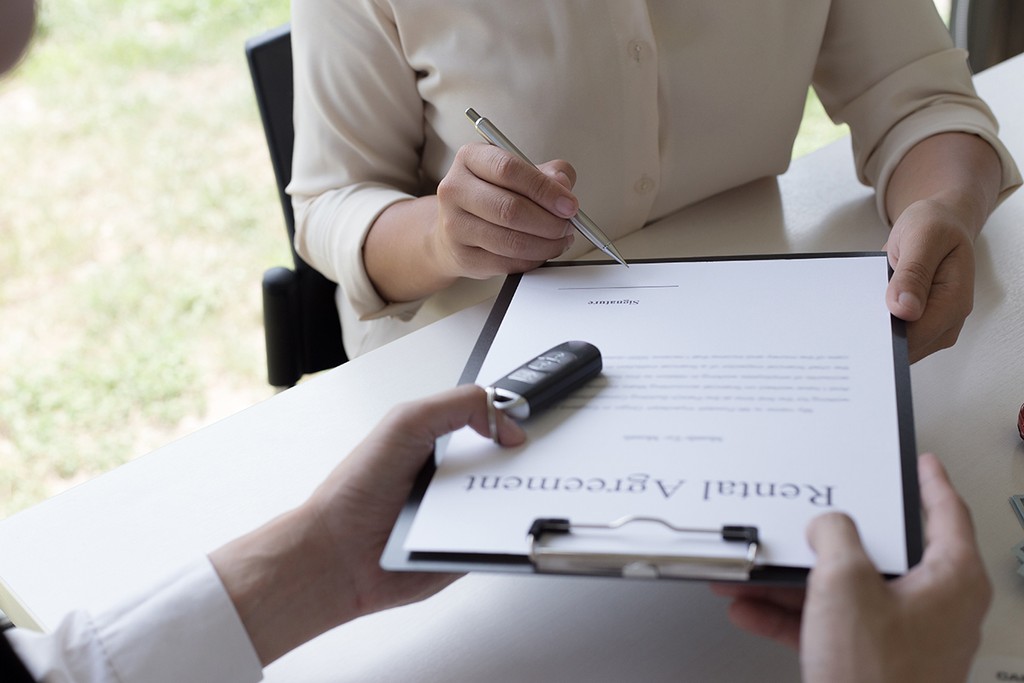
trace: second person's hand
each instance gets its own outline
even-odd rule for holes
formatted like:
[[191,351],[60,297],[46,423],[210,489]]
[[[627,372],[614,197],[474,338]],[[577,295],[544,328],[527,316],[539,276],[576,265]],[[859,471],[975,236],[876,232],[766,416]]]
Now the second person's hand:
[[734,598],[728,615],[742,629],[799,648],[804,681],[838,683],[845,681],[936,681],[959,683],[965,680],[981,636],[981,624],[991,600],[992,590],[979,552],[967,506],[952,487],[945,469],[934,455],[925,454],[918,458],[921,500],[926,519],[926,546],[921,562],[900,578],[885,582],[867,554],[852,519],[840,513],[828,513],[811,521],[807,537],[817,557],[805,589],[729,584],[713,586],[716,593]]
[[[456,576],[435,573],[391,572],[381,569],[380,558],[395,521],[423,465],[431,455],[438,437],[468,425],[483,437],[490,437],[485,391],[478,386],[467,385],[394,408],[332,472],[305,503],[209,554],[264,667],[300,644],[337,625],[370,613],[422,599],[447,586]],[[502,411],[497,411],[497,438],[503,446],[518,446],[526,439],[523,430]]]

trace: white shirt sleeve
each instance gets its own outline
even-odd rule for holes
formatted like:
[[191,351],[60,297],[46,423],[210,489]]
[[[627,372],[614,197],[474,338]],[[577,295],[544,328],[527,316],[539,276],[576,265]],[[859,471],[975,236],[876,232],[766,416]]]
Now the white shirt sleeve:
[[208,559],[203,558],[152,591],[96,617],[84,612],[75,612],[67,616],[51,634],[41,634],[15,628],[5,634],[30,673],[39,681],[47,683],[141,682],[152,683],[191,681],[216,681],[220,683],[247,683],[262,680],[262,670],[258,657],[217,573]]

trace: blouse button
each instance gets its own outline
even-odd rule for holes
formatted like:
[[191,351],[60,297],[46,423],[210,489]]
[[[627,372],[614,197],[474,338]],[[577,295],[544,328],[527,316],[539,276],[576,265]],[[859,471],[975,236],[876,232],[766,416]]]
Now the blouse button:
[[647,61],[650,53],[650,49],[644,41],[636,39],[629,41],[627,48],[629,59],[637,64],[641,64]]
[[644,175],[634,183],[634,190],[640,194],[646,194],[654,190],[656,186],[655,180],[646,175]]

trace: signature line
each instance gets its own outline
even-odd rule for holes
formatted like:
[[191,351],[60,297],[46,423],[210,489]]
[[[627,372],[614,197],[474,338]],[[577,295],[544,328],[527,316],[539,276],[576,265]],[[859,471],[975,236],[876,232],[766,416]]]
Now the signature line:
[[582,290],[607,290],[630,289],[648,289],[671,288],[677,288],[681,285],[676,284],[672,285],[660,285],[638,286],[618,286],[610,287],[606,286],[602,287],[559,287],[559,291]]

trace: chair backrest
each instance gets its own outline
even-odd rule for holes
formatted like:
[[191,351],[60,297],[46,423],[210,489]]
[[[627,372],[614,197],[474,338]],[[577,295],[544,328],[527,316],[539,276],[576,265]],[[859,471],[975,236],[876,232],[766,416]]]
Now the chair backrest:
[[285,24],[247,41],[245,47],[250,72],[276,180],[285,221],[290,239],[294,237],[294,216],[290,200],[285,190],[291,178],[291,167],[294,142],[293,107],[294,97],[290,25]]
[[284,25],[246,41],[245,50],[277,185],[295,270],[273,269],[264,275],[264,322],[267,340],[268,378],[273,386],[291,386],[303,375],[334,367],[347,361],[342,342],[340,323],[334,297],[337,285],[327,279],[303,260],[294,250],[294,213],[286,188],[291,178],[294,129],[292,110],[294,98],[290,25]]

